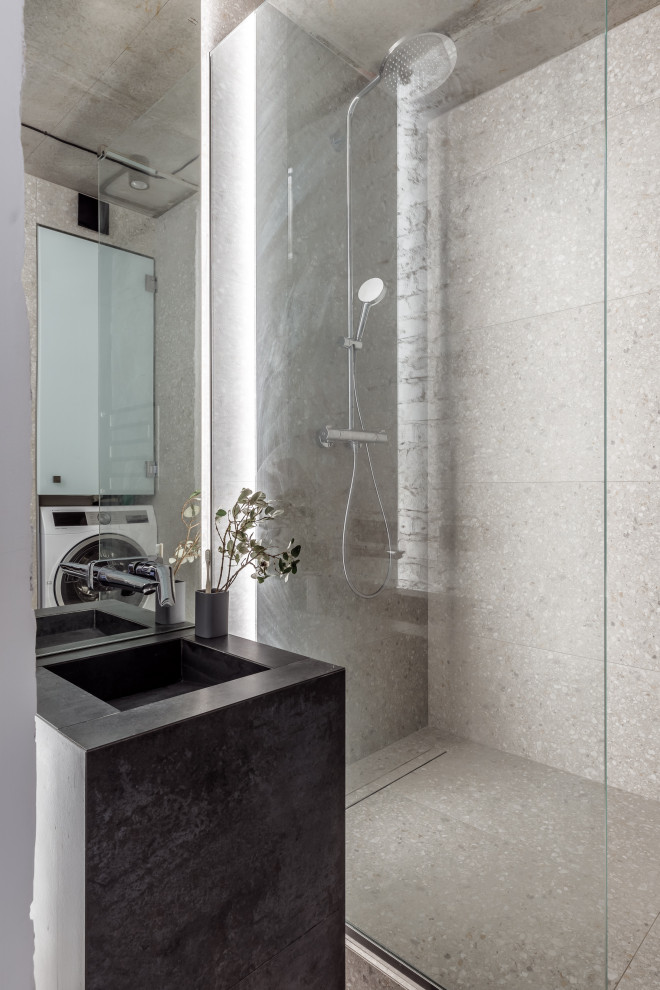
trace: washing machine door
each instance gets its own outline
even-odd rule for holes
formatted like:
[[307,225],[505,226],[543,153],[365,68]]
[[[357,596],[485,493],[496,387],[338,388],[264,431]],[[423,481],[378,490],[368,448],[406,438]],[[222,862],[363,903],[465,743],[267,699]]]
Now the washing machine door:
[[[145,551],[134,541],[123,535],[105,533],[99,536],[91,536],[82,541],[74,547],[62,558],[63,562],[70,562],[86,564],[99,560],[146,556]],[[121,589],[115,589],[99,591],[92,590],[83,582],[58,570],[53,581],[53,592],[56,604],[60,606],[84,603],[88,604],[101,600],[116,599],[125,603],[142,606],[146,603],[148,597],[138,593],[126,592]]]

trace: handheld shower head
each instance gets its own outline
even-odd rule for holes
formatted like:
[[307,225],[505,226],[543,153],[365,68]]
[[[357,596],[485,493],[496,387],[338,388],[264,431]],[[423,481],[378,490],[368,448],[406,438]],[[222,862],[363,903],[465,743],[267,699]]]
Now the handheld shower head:
[[387,293],[387,288],[383,280],[377,277],[374,277],[364,282],[358,291],[358,298],[363,304],[363,308],[356,335],[356,340],[361,341],[371,307],[381,302],[385,297]]
[[370,306],[378,304],[386,296],[387,289],[382,279],[375,277],[364,282],[360,287],[358,291],[358,297],[360,301]]

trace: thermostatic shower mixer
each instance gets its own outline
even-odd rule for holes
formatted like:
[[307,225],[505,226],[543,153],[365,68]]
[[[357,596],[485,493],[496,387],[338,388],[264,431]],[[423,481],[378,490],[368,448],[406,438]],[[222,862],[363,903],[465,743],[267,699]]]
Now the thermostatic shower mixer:
[[388,438],[386,432],[374,432],[346,429],[342,430],[334,429],[330,426],[326,426],[318,432],[319,443],[326,448],[331,448],[336,442],[355,443],[380,443],[387,442]]

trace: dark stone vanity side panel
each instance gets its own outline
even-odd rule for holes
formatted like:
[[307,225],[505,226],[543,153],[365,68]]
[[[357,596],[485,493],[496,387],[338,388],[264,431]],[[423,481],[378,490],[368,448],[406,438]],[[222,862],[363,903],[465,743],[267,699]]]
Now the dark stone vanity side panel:
[[[332,915],[344,915],[344,672],[336,672],[87,753],[86,990],[229,990]],[[336,948],[326,947],[331,957],[343,955],[343,931],[327,934]],[[304,984],[305,959],[296,962],[302,978]],[[256,973],[250,990],[262,987]]]
[[345,990],[345,918],[343,912],[337,912],[304,935],[237,985],[233,990]]

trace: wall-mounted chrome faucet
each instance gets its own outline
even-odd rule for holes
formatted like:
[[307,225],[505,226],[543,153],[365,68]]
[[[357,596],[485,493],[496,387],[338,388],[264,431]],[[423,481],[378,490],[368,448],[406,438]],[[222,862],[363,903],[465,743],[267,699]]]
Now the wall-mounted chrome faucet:
[[157,593],[159,604],[163,606],[170,606],[175,604],[174,584],[171,566],[162,562],[160,558],[115,558],[117,559],[93,561],[88,564],[68,562],[60,562],[59,567],[64,573],[77,578],[85,583],[90,590],[100,591],[112,588],[123,590],[129,593],[139,593],[146,595]]

